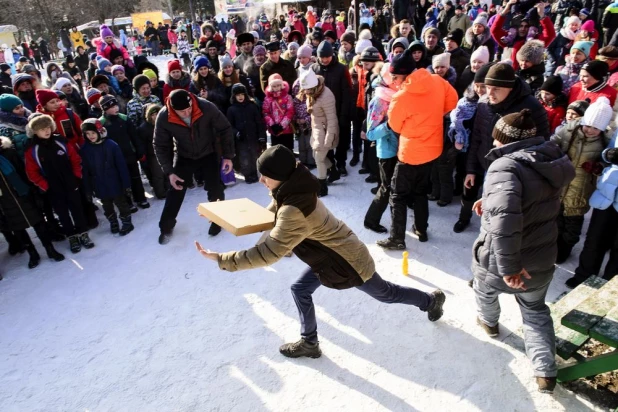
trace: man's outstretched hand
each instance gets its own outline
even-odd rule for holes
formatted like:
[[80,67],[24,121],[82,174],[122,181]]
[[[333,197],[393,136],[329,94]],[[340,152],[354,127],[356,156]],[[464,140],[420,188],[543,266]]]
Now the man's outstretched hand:
[[198,252],[204,257],[213,261],[218,262],[218,258],[219,254],[210,250],[206,249],[204,249],[198,241],[195,241],[195,245]]

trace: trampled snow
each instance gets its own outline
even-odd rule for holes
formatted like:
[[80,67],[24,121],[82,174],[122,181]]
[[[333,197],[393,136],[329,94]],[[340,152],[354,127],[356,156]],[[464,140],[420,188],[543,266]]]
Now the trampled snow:
[[[198,203],[208,201],[202,188],[188,190],[171,243],[161,247],[157,242],[158,222],[164,201],[151,199],[152,207],[132,215],[136,229],[125,237],[113,237],[100,211],[100,226],[90,234],[97,247],[71,255],[66,241],[55,245],[68,258],[59,264],[47,259],[37,239],[36,244],[43,257],[38,269],[27,270],[27,254],[11,258],[3,249],[1,270],[5,278],[0,285],[0,411],[383,411],[534,411],[580,411],[594,408],[559,386],[553,396],[538,393],[530,364],[513,332],[522,326],[520,312],[512,296],[502,296],[501,336],[489,339],[477,325],[473,292],[469,287],[471,247],[479,229],[478,217],[464,234],[451,232],[459,212],[457,202],[442,209],[430,203],[429,242],[420,244],[411,234],[406,239],[410,256],[410,277],[401,274],[401,253],[381,251],[374,242],[383,237],[363,228],[363,218],[372,197],[357,168],[349,168],[350,175],[333,184],[323,201],[334,214],[348,224],[369,247],[381,276],[390,281],[428,291],[441,287],[447,295],[444,318],[433,324],[415,307],[381,304],[358,290],[335,291],[321,286],[314,295],[322,355],[320,359],[287,359],[278,353],[279,345],[299,338],[299,320],[289,287],[306,266],[295,257],[285,258],[271,267],[235,273],[219,271],[215,263],[200,256],[193,246],[194,239],[217,252],[251,247],[260,235],[236,237],[224,231],[214,239],[207,235],[209,223],[195,212]],[[263,185],[240,182],[226,190],[227,199],[247,197],[266,206],[270,198]],[[547,299],[551,302],[566,290],[564,283],[576,266],[583,238],[570,259],[557,270]],[[388,227],[390,222],[388,210],[381,222]]]

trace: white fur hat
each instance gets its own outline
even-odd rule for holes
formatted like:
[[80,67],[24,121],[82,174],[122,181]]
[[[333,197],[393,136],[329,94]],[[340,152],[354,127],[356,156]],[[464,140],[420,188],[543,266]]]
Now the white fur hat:
[[362,51],[369,47],[372,47],[372,44],[370,40],[366,39],[362,39],[357,42],[355,46],[355,53],[358,54],[362,53]]
[[595,102],[591,104],[585,112],[580,124],[584,126],[588,126],[596,128],[602,131],[606,130],[613,116],[613,111],[609,100],[605,97],[601,95]]
[[64,77],[59,77],[61,78],[58,78],[53,87],[54,90],[60,90],[65,86],[68,84],[71,84],[71,81],[68,79]]
[[314,71],[312,70],[307,70],[302,72],[299,79],[300,81],[300,88],[303,90],[311,89],[317,86],[318,84],[318,79]]
[[487,46],[481,46],[475,50],[472,54],[470,60],[471,64],[474,60],[477,60],[482,61],[486,65],[489,61],[490,55]]
[[372,39],[372,34],[370,30],[369,29],[365,29],[361,31],[359,35],[359,40],[363,40],[364,39],[368,40]]
[[432,67],[450,67],[450,53],[446,52],[441,54],[435,55],[432,58]]

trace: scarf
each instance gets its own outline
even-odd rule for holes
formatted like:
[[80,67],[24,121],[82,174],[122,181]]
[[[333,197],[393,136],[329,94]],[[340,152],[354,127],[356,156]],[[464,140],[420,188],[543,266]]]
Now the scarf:
[[5,177],[8,183],[16,192],[19,197],[27,195],[29,192],[29,187],[21,178],[16,172],[16,170],[11,162],[4,156],[0,155],[0,170]]
[[390,104],[391,101],[393,96],[397,91],[390,88],[386,83],[382,82],[375,89],[375,97],[379,97],[378,98],[387,102]]
[[167,78],[167,83],[172,89],[181,88],[187,90],[191,81],[191,77],[185,72],[182,72],[182,75],[180,79],[176,80],[172,78],[168,73]]
[[323,77],[319,77],[317,86],[311,89],[307,90],[303,92],[307,97],[307,101],[306,105],[308,114],[312,114],[314,105],[316,101],[322,94],[325,86]]
[[28,123],[28,117],[31,113],[27,108],[24,116],[18,116],[11,112],[7,112],[0,110],[0,125],[22,132],[25,132],[26,126]]
[[591,87],[589,88],[585,88],[585,87],[582,89],[588,92],[592,92],[594,93],[598,92],[606,86],[608,82],[608,77],[603,78],[600,82],[596,83]]
[[570,40],[570,41],[574,41],[576,36],[577,35],[579,31],[578,32],[574,32],[570,30],[566,27],[565,27],[560,30],[560,34],[564,37]]

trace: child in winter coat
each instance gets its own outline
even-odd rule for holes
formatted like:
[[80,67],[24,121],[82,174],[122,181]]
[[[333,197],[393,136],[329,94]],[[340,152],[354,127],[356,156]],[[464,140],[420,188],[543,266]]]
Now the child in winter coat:
[[154,129],[156,118],[162,106],[158,104],[148,104],[145,108],[145,121],[138,127],[138,136],[143,147],[145,147],[146,157],[146,164],[145,171],[155,195],[159,199],[165,199],[170,186],[169,179],[164,174],[155,154],[153,145]]
[[[119,234],[123,236],[132,231],[134,227],[131,220],[131,210],[124,193],[130,188],[129,175],[121,149],[115,142],[106,138],[107,131],[98,119],[88,119],[82,123],[81,127],[87,141],[81,151],[84,184],[89,197],[96,196],[101,200],[105,216],[110,223],[111,234]],[[118,208],[122,229],[120,227],[114,205]]]
[[246,87],[240,83],[236,83],[232,88],[231,106],[227,110],[227,117],[231,125],[235,138],[236,151],[239,157],[240,166],[240,170],[244,177],[247,184],[257,183],[259,179],[257,173],[256,162],[261,152],[261,149],[266,147],[266,129],[258,106],[249,96]]
[[451,86],[456,87],[457,79],[457,74],[454,67],[450,66],[450,53],[446,52],[441,54],[435,55],[432,58],[432,65],[426,69],[431,73],[438,75],[451,84]]
[[339,139],[339,125],[337,116],[336,103],[334,95],[324,84],[324,78],[315,74],[313,71],[306,71],[301,74],[300,81],[300,92],[299,99],[305,100],[306,104],[307,110],[311,117],[311,146],[316,164],[318,173],[318,179],[320,183],[320,189],[318,193],[318,197],[328,196],[327,178],[328,171],[334,166],[333,162],[327,156],[329,151],[333,150],[338,145]]
[[148,104],[161,104],[159,98],[151,94],[151,81],[146,75],[137,75],[133,80],[134,97],[127,105],[127,117],[134,127],[138,128],[144,120],[143,113],[144,115],[144,107]]
[[78,88],[69,80],[61,76],[56,82],[52,88],[52,90],[63,92],[66,97],[67,102],[70,109],[79,116],[79,118],[83,120],[87,118],[88,114],[88,106],[86,102],[80,94]]
[[269,77],[264,100],[262,107],[262,111],[266,125],[271,136],[271,145],[281,144],[293,151],[294,144],[292,123],[294,115],[294,108],[292,98],[289,94],[289,85],[282,78],[279,74],[274,74]]
[[550,76],[545,81],[541,87],[539,94],[539,100],[545,109],[547,113],[550,130],[552,134],[563,121],[566,115],[567,103],[568,97],[562,93],[562,78],[558,76]]
[[98,89],[94,88],[89,88],[86,93],[86,98],[89,105],[89,111],[88,118],[97,118],[102,117],[103,113],[99,103],[99,100],[102,95]]
[[22,155],[20,155],[12,148],[13,144],[9,138],[2,136],[0,140],[0,212],[4,221],[4,228],[3,233],[10,230],[14,235],[14,239],[21,244],[20,248],[24,248],[28,251],[30,258],[27,267],[32,268],[38,266],[40,259],[38,252],[26,230],[28,227],[32,227],[46,250],[48,257],[56,261],[64,261],[64,256],[56,251],[52,243],[52,235],[46,228],[43,216],[37,205],[34,189],[26,174]]
[[57,95],[54,91],[43,89],[35,90],[38,103],[36,111],[43,114],[48,115],[54,120],[56,126],[55,130],[78,150],[82,146],[84,142],[81,130],[81,119],[72,109],[64,107]]
[[577,100],[568,105],[566,112],[566,116],[560,126],[556,129],[555,133],[557,133],[565,126],[572,121],[580,119],[588,108],[590,104],[589,100]]
[[604,271],[603,278],[610,281],[618,272],[618,140],[614,136],[607,149],[602,152],[602,160],[608,164],[597,181],[596,191],[592,194],[589,203],[593,210],[584,245],[579,258],[579,264],[575,271],[575,275],[566,282],[567,286],[573,288],[585,281],[588,277],[599,274],[607,251],[611,252]]
[[79,190],[82,176],[81,160],[75,145],[71,144],[61,135],[56,132],[56,124],[51,116],[41,114],[32,115],[26,129],[32,143],[25,153],[25,163],[26,173],[30,181],[47,194],[55,212],[58,216],[65,234],[69,238],[70,250],[74,253],[78,253],[82,246],[89,250],[95,246],[88,236],[86,220]]
[[28,118],[31,112],[24,107],[22,101],[16,96],[9,94],[4,94],[0,96],[0,135],[9,139],[20,158],[23,160],[28,140],[26,133],[26,127],[28,123]]
[[[144,155],[144,151],[138,138],[136,129],[128,119],[126,115],[120,114],[117,100],[113,96],[107,95],[101,97],[99,102],[104,113],[100,120],[107,133],[107,139],[116,142],[119,146],[122,152],[131,181],[131,192],[133,199],[142,210],[151,207],[146,199],[139,169],[138,162]],[[134,206],[129,193],[125,196],[132,213],[137,212],[137,207]]]
[[379,168],[381,184],[364,218],[364,227],[377,233],[386,233],[387,229],[380,224],[381,217],[388,206],[390,194],[390,185],[397,160],[398,138],[389,128],[387,122],[387,111],[393,96],[398,90],[397,86],[393,84],[392,77],[389,71],[391,65],[387,63],[381,67],[379,81],[375,89],[375,95],[369,102],[367,114],[366,136],[369,141],[376,142],[377,155],[379,162]]
[[112,50],[116,50],[120,52],[124,60],[124,63],[133,68],[133,62],[131,59],[129,54],[119,39],[115,38],[114,34],[108,26],[102,25],[100,28],[100,33],[101,37],[94,40],[97,48],[97,54],[109,60],[112,60]]
[[563,81],[563,92],[567,97],[572,86],[579,81],[581,68],[589,61],[589,55],[592,44],[591,42],[581,41],[583,42],[575,42],[571,48],[569,56],[566,57],[566,64],[557,68],[555,74],[560,76]]
[[181,30],[180,35],[177,43],[178,53],[183,63],[184,68],[188,71],[190,69],[191,59],[191,46],[185,30]]
[[576,172],[575,178],[565,189],[562,195],[561,212],[558,218],[558,226],[559,234],[557,243],[558,247],[557,263],[562,263],[567,260],[573,247],[578,243],[584,221],[584,216],[589,210],[589,200],[594,190],[597,177],[602,173],[601,154],[608,142],[605,133],[613,114],[612,109],[607,98],[601,96],[597,101],[589,106],[582,119],[571,122],[558,133],[552,136],[551,140],[560,146],[563,152],[569,157],[575,168]]
[[133,90],[131,82],[127,76],[125,70],[124,66],[120,65],[113,65],[112,68],[112,73],[118,82],[120,90],[120,93],[116,97],[119,103],[121,113],[126,113],[126,105],[128,101],[132,98],[133,94]]
[[142,74],[146,76],[149,79],[151,88],[151,95],[156,96],[163,103],[163,87],[165,82],[159,79],[158,72],[151,69],[145,69]]
[[117,79],[112,75],[112,69],[113,65],[110,61],[104,58],[97,58],[97,65],[98,69],[96,73],[98,75],[102,75],[107,77],[109,81],[109,85],[114,91],[116,95],[121,93],[120,86]]
[[294,120],[296,127],[296,138],[298,141],[299,159],[308,169],[312,170],[316,168],[315,160],[313,156],[313,152],[311,146],[311,116],[307,111],[306,101],[299,98],[300,86],[300,78],[298,78],[293,85],[291,94],[293,99],[294,109]]
[[172,60],[168,62],[168,73],[165,84],[163,88],[163,99],[165,100],[173,90],[182,89],[189,91],[189,86],[191,82],[191,78],[189,73],[183,71],[179,60]]

